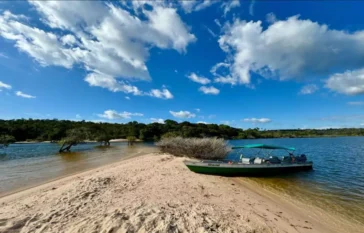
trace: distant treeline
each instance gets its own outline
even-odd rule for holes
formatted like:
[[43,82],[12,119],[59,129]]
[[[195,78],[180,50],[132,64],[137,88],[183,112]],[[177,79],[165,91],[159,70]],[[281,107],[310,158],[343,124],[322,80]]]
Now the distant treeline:
[[90,132],[96,134],[99,132],[108,135],[109,138],[126,138],[129,136],[134,136],[139,139],[147,141],[154,141],[159,140],[162,136],[203,137],[217,137],[227,139],[242,139],[265,138],[298,137],[344,136],[364,136],[364,129],[353,128],[335,129],[313,129],[265,130],[260,130],[259,128],[245,129],[234,128],[227,125],[207,124],[184,122],[179,123],[172,120],[166,120],[164,124],[156,123],[145,124],[134,121],[125,124],[111,123],[100,123],[81,121],[57,120],[18,119],[16,120],[0,120],[0,135],[5,135],[14,137],[16,141],[57,141],[67,136],[68,132],[73,129],[81,128],[86,129]]

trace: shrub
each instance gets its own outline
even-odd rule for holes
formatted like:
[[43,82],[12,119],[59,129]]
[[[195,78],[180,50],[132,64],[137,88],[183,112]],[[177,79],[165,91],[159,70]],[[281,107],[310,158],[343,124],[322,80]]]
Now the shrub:
[[155,144],[160,148],[162,152],[170,153],[176,156],[184,156],[201,159],[223,159],[227,154],[230,150],[227,144],[223,139],[211,138],[189,138],[175,137],[173,138],[169,137],[165,137]]

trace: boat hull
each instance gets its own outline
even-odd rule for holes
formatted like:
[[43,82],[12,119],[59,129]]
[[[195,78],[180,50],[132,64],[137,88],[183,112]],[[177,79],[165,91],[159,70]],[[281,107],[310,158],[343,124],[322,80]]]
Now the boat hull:
[[247,165],[243,164],[233,164],[210,162],[196,162],[184,161],[185,165],[192,171],[198,173],[215,175],[228,176],[268,176],[289,173],[312,170],[313,166],[313,162],[308,162],[300,164],[263,164],[259,165],[251,164]]

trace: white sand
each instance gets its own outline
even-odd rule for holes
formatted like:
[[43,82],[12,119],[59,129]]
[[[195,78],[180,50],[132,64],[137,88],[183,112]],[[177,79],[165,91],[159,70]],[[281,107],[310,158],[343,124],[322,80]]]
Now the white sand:
[[358,228],[342,228],[326,223],[315,215],[311,215],[310,209],[290,205],[277,199],[272,199],[256,192],[248,185],[240,183],[237,179],[214,176],[201,175],[189,171],[182,162],[184,158],[175,158],[169,155],[161,154],[149,154],[96,169],[33,188],[0,199],[0,232],[257,232],[360,232]]

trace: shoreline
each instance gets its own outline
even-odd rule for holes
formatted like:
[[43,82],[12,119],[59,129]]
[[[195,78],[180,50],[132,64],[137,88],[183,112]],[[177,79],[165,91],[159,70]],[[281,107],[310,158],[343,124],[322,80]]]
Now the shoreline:
[[[191,172],[182,164],[183,158],[177,158],[170,155],[157,153],[150,153],[144,156],[138,154],[110,164],[53,180],[43,184],[0,197],[1,213],[0,232],[5,231],[17,224],[25,231],[35,230],[38,226],[47,231],[58,231],[71,232],[85,228],[84,232],[95,230],[89,221],[97,222],[98,231],[110,229],[126,229],[130,225],[135,228],[139,226],[149,230],[160,227],[162,233],[172,224],[180,230],[192,231],[198,229],[207,233],[210,226],[219,232],[235,229],[239,232],[245,232],[242,229],[260,232],[345,232],[352,228],[350,232],[359,232],[355,225],[340,224],[332,225],[331,218],[321,211],[316,213],[306,206],[293,204],[281,197],[272,195],[256,185],[245,182],[241,179],[202,175]],[[50,223],[43,223],[45,218],[50,218]],[[137,216],[149,213],[141,219]],[[74,213],[76,217],[70,217],[70,213]]]
[[[244,138],[226,139],[227,140],[250,140],[269,139],[285,139],[306,138],[329,138],[348,137],[364,137],[364,136],[360,135],[320,135],[314,136],[316,135],[312,135],[310,136],[288,137],[268,137],[248,138]],[[11,144],[28,144],[47,143],[56,143],[58,142],[44,141],[17,141]],[[110,142],[128,142],[128,140],[126,139],[111,139]],[[85,143],[97,143],[97,141],[91,140],[86,140]],[[144,142],[144,141],[140,139],[136,139],[135,142]]]

